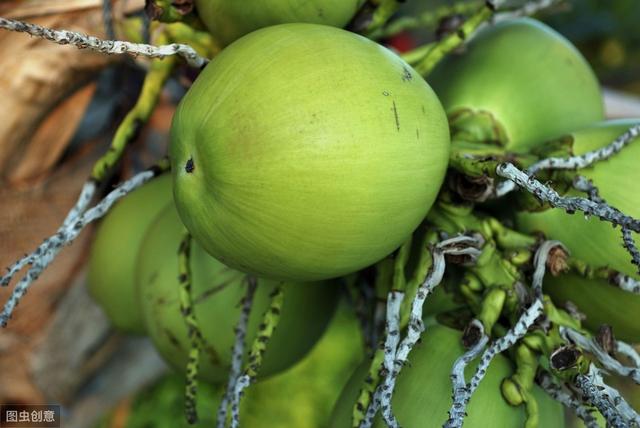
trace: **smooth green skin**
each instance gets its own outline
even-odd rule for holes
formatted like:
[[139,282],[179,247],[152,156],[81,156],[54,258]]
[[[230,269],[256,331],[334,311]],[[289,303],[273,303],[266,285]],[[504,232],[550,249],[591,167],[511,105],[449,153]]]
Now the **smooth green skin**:
[[365,0],[246,0],[240,1],[218,0],[195,0],[196,8],[200,17],[208,28],[210,33],[220,42],[226,45],[247,34],[258,29],[279,24],[292,23],[311,23],[339,27],[344,27],[362,6]]
[[[305,358],[286,371],[249,387],[241,403],[241,428],[284,427],[327,428],[333,407],[351,374],[364,356],[363,345],[358,322],[350,308],[343,301],[322,337]],[[176,374],[165,378],[158,384],[136,397],[131,409],[130,416],[122,428],[145,428],[149,427],[168,428],[189,427],[184,418],[183,410],[184,390],[184,379]],[[215,427],[214,417],[224,388],[201,384],[197,404],[201,420],[195,427]],[[111,426],[105,423],[104,428]]]
[[[567,246],[573,256],[586,262],[593,267],[608,267],[637,278],[637,270],[630,261],[630,256],[622,246],[620,229],[596,218],[585,219],[580,213],[571,216],[562,210],[551,209],[537,213],[519,213],[516,218],[518,229],[527,232],[542,231],[547,237],[561,241]],[[595,332],[602,323],[612,325],[616,337],[630,342],[640,342],[640,327],[632,314],[640,313],[640,296],[625,292],[600,280],[586,280],[573,274],[553,278],[548,275],[544,284],[545,290],[557,304],[562,306],[568,299],[587,315],[586,326]],[[592,180],[599,189],[600,195],[611,205],[636,218],[640,217],[640,206],[634,186],[640,181],[640,172],[636,163],[640,156],[640,142],[636,140],[617,155],[588,169],[580,170],[581,174]],[[579,155],[606,145],[622,134],[632,125],[640,122],[638,119],[602,122],[572,134],[574,139],[574,154]],[[636,242],[640,243],[638,236],[634,234]]]
[[100,224],[96,233],[90,253],[88,272],[88,288],[91,295],[102,308],[114,326],[125,333],[144,334],[145,330],[141,315],[138,309],[135,288],[135,260],[147,229],[159,212],[172,202],[171,176],[163,175],[136,190],[116,204]]
[[503,127],[507,137],[506,149],[513,151],[525,152],[540,143],[600,120],[604,119],[603,101],[599,83],[589,65],[573,45],[561,35],[543,23],[527,18],[506,21],[482,30],[466,47],[462,55],[450,55],[440,64],[429,77],[429,82],[435,90],[450,116],[460,109],[484,110],[490,112]]
[[279,375],[266,380],[248,389],[241,408],[241,427],[290,427],[323,428],[328,426],[332,411],[344,386],[364,356],[364,347],[359,324],[351,308],[344,303],[339,309],[324,335],[308,355],[296,365]]
[[[138,257],[138,299],[148,334],[162,357],[178,370],[184,371],[190,346],[188,339],[186,325],[179,308],[178,258],[177,253],[184,229],[173,206],[162,212],[148,231]],[[213,382],[226,382],[231,360],[231,350],[235,340],[234,329],[240,315],[240,302],[246,293],[245,274],[231,269],[211,257],[195,242],[191,250],[192,288],[195,314],[208,347],[202,354],[200,370],[201,378]],[[268,346],[260,373],[263,377],[282,371],[301,359],[317,341],[324,331],[336,307],[339,289],[335,284],[320,282],[306,284],[285,283],[285,298],[280,322]],[[270,301],[269,296],[278,283],[259,279],[251,313],[246,341],[246,350],[250,347]]]
[[[287,24],[256,31],[232,44],[204,69],[180,104],[174,117],[170,150],[176,206],[186,227],[209,253],[231,267],[263,277],[285,280],[308,281],[337,277],[355,271],[378,261],[403,243],[426,215],[441,185],[447,165],[449,145],[448,127],[443,109],[430,87],[403,61],[388,50],[363,37],[335,28],[309,24]],[[192,157],[195,169],[189,174],[184,167]]]
[[[409,363],[399,375],[393,401],[394,413],[402,427],[409,428],[421,428],[440,427],[448,418],[448,413],[451,403],[452,386],[449,376],[454,362],[464,351],[460,342],[461,332],[439,325],[429,326],[423,335],[421,344],[414,349],[409,357]],[[520,427],[524,425],[525,415],[523,407],[512,407],[501,397],[500,386],[503,378],[510,376],[513,370],[508,360],[500,355],[494,359],[485,377],[469,402],[464,427]],[[351,417],[354,404],[367,372],[369,361],[358,368],[340,396],[332,417],[331,428],[351,428]],[[540,427],[563,427],[563,410],[561,405],[550,398],[536,386],[534,392],[540,407]],[[382,428],[386,426],[379,414],[372,426]],[[476,367],[472,365],[465,371],[468,380]]]

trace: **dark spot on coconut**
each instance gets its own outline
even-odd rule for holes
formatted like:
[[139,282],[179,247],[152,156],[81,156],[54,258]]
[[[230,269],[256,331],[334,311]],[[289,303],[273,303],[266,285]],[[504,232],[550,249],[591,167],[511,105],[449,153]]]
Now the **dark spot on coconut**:
[[225,281],[211,288],[206,290],[201,294],[194,299],[194,304],[197,304],[207,300],[208,299],[224,289],[233,282],[233,278]]
[[383,91],[382,93],[384,96],[388,96],[391,94],[387,91]]
[[402,81],[405,82],[410,82],[413,78],[413,76],[410,70],[405,66],[403,68],[402,77]]
[[193,159],[194,158],[189,158],[186,163],[185,166],[185,171],[190,174],[194,172],[195,166]]
[[165,328],[164,332],[168,339],[171,344],[177,348],[181,349],[180,343],[173,333],[170,330],[166,329]]
[[398,132],[399,130],[400,132],[400,125],[398,112],[397,107],[395,101],[393,101],[393,107],[392,109],[394,113],[396,127]]

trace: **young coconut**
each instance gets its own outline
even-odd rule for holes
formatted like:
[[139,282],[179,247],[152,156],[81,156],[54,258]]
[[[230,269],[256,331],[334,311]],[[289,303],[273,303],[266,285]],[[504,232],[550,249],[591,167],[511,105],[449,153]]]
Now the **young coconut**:
[[246,34],[258,29],[279,24],[292,23],[312,23],[340,27],[344,27],[362,6],[365,0],[245,0],[241,2],[224,0],[195,0],[196,8],[199,16],[208,28],[210,33],[220,42],[226,45]]
[[[176,369],[184,371],[190,348],[187,329],[180,307],[177,253],[184,229],[174,208],[170,206],[163,211],[148,231],[137,260],[138,297],[140,307],[148,333],[162,357]],[[246,294],[247,280],[246,274],[231,269],[211,257],[198,245],[194,243],[191,253],[192,295],[195,315],[206,344],[202,354],[200,372],[201,378],[215,383],[225,381],[228,376],[235,337],[234,329],[242,311],[239,303]],[[285,296],[280,322],[268,346],[260,372],[260,376],[267,376],[286,369],[303,357],[316,342],[325,329],[336,307],[339,288],[335,284],[318,282],[305,284],[290,283],[284,284]],[[256,335],[264,312],[268,308],[272,291],[277,287],[277,282],[259,279],[250,315],[246,340],[249,347]]]
[[98,227],[90,253],[87,282],[90,294],[105,312],[112,323],[116,328],[125,332],[142,334],[145,332],[144,325],[137,303],[135,281],[136,257],[143,241],[144,234],[160,211],[172,203],[171,177],[167,174],[156,179],[132,193],[116,204]]
[[[441,427],[448,418],[448,411],[451,405],[451,384],[450,373],[455,360],[465,352],[461,344],[461,333],[444,326],[435,324],[428,326],[423,334],[421,345],[413,350],[407,367],[400,373],[392,402],[394,413],[402,427],[413,428],[422,428]],[[511,375],[513,369],[505,357],[498,355],[491,364],[485,377],[469,402],[464,426],[484,428],[488,426],[505,427],[515,427],[524,426],[525,413],[522,407],[512,407],[501,396],[500,387],[502,380]],[[368,370],[369,361],[357,369],[342,393],[332,416],[331,428],[343,428],[351,426],[353,407]],[[563,427],[563,408],[536,386],[533,393],[539,403],[540,427]],[[380,428],[386,426],[379,413],[374,422],[373,427]],[[469,376],[476,368],[472,363],[466,371]]]
[[[240,424],[241,428],[288,427],[322,428],[328,426],[331,411],[350,375],[363,358],[363,348],[358,323],[351,309],[343,303],[338,308],[326,331],[307,356],[287,370],[250,387],[241,403]],[[214,416],[224,388],[205,385],[200,388],[197,406],[202,419],[195,425],[187,425],[182,410],[184,395],[184,378],[174,374],[169,376],[147,391],[120,406],[128,406],[127,418],[120,427],[127,428],[156,427],[160,428],[195,427],[215,427]],[[100,427],[112,427],[117,413],[113,413]]]
[[[607,267],[638,279],[637,267],[630,262],[630,256],[620,243],[620,230],[596,218],[586,219],[582,214],[570,215],[559,209],[550,209],[540,212],[522,212],[517,215],[516,222],[519,229],[526,232],[543,232],[547,238],[558,240],[568,247],[572,256],[585,262],[593,268]],[[571,300],[587,317],[583,324],[595,332],[603,324],[611,325],[617,338],[633,342],[640,342],[640,327],[631,314],[640,313],[640,296],[608,284],[606,280],[586,279],[571,273],[557,277],[547,276],[544,283],[545,290],[559,306]],[[636,218],[640,217],[640,207],[629,184],[640,182],[640,175],[636,164],[640,154],[640,144],[636,141],[631,143],[619,153],[606,160],[595,163],[592,167],[579,170],[579,174],[591,180],[599,191],[599,196],[611,205]],[[633,125],[640,122],[636,119],[601,122],[571,134],[574,155],[580,155],[609,144]],[[637,234],[633,233],[633,237],[638,243]]]
[[423,79],[395,54],[367,39],[337,28],[308,24],[285,24],[256,31],[229,46],[202,72],[180,104],[174,117],[170,150],[176,206],[187,229],[208,253],[233,268],[267,278],[297,281],[319,280],[348,274],[376,262],[401,245],[424,218],[439,191],[448,162],[449,138],[446,118],[437,97]]
[[242,427],[259,427],[263,426],[284,427],[300,427],[319,428],[328,426],[332,410],[351,374],[364,357],[363,341],[358,322],[351,308],[343,303],[339,308],[324,334],[306,357],[285,372],[257,384],[248,389],[242,402],[240,415]]
[[498,143],[509,151],[526,152],[537,144],[561,134],[604,119],[603,102],[599,83],[589,65],[576,48],[561,35],[541,22],[526,18],[500,22],[480,31],[466,46],[462,54],[449,56],[436,67],[428,79],[445,107],[450,121],[453,140]]

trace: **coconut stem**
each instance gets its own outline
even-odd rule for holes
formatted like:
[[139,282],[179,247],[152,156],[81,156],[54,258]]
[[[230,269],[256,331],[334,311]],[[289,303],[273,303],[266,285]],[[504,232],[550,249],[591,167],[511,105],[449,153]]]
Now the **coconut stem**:
[[371,38],[376,32],[382,28],[397,11],[400,8],[401,4],[404,0],[371,0],[368,2],[374,4],[375,9],[371,12],[366,10],[367,7],[369,8],[372,6],[364,6],[366,7],[362,10],[371,14],[366,24],[365,28],[358,28],[357,30]]
[[415,59],[411,52],[406,55],[412,58],[412,63],[415,63],[414,67],[421,75],[426,76],[431,72],[444,57],[457,49],[461,46],[480,28],[491,19],[499,21],[512,18],[518,16],[530,15],[556,4],[559,0],[547,0],[527,1],[520,7],[508,10],[501,10],[506,0],[486,0],[482,6],[472,15],[455,31],[449,34],[439,41],[416,49],[423,56],[419,59]]
[[[597,203],[605,203],[604,199],[600,197],[598,188],[594,185],[592,181],[583,176],[576,176],[573,182],[573,187],[577,190],[585,192],[590,200]],[[622,227],[622,235],[623,245],[631,256],[631,260],[634,265],[638,267],[638,272],[640,275],[640,252],[635,243],[631,230]],[[624,286],[620,287],[624,289]],[[640,287],[638,287],[638,288],[640,292]]]
[[[0,314],[0,325],[5,327],[19,301],[31,285],[54,259],[64,246],[71,244],[84,228],[92,222],[104,216],[112,206],[116,202],[132,191],[169,169],[169,161],[164,161],[150,169],[140,173],[121,184],[92,208],[86,211],[79,217],[65,222],[55,235],[48,238],[32,253],[24,257],[31,265],[24,277],[19,281]],[[80,200],[77,206],[83,205],[86,201]],[[8,285],[8,280],[3,279]],[[18,262],[18,265],[24,262]]]
[[[600,197],[598,188],[591,180],[583,176],[579,175],[574,178],[572,185],[575,189],[582,192],[587,193],[589,199],[594,202],[599,203],[604,203],[605,201]],[[508,183],[514,183],[509,181]]]
[[584,423],[586,428],[599,428],[599,425],[596,419],[592,414],[592,410],[575,397],[572,392],[555,383],[549,372],[545,371],[539,371],[537,379],[539,386],[551,397],[562,404],[567,408],[572,409],[575,413]]
[[490,338],[484,333],[484,329],[481,322],[473,319],[472,324],[481,332],[481,336],[471,348],[456,360],[453,365],[450,377],[452,382],[453,389],[453,393],[452,397],[453,403],[448,413],[450,418],[445,425],[454,420],[458,420],[462,421],[465,415],[465,411],[466,405],[464,401],[467,394],[467,385],[464,374],[466,368],[484,349]]
[[638,272],[640,275],[640,252],[637,247],[633,236],[632,231],[627,228],[622,228],[622,233],[623,245],[628,252],[631,256],[632,263],[638,268]]
[[157,46],[113,40],[103,40],[96,37],[66,30],[54,30],[30,23],[0,17],[0,28],[11,31],[24,32],[30,35],[48,40],[58,44],[65,45],[70,44],[82,49],[86,48],[106,54],[129,54],[135,56],[139,55],[151,58],[164,58],[174,56],[178,56],[184,59],[189,66],[200,68],[207,64],[209,60],[201,56],[191,46],[175,43]]
[[[546,170],[573,170],[582,169],[591,166],[596,163],[610,158],[619,152],[640,135],[640,124],[631,127],[611,143],[606,146],[585,153],[581,155],[563,158],[564,157],[552,157],[540,160],[527,169],[526,174],[532,176],[541,171]],[[495,194],[499,197],[503,196],[515,189],[517,183],[510,177],[504,177],[512,180],[498,184]]]
[[[586,337],[576,330],[561,326],[560,331],[561,336],[567,341],[574,344],[587,351],[593,354],[607,370],[622,376],[631,378],[635,383],[640,384],[640,366],[631,367],[625,366],[616,359],[607,353],[595,339]],[[634,357],[634,363],[639,362]]]
[[568,251],[564,245],[558,241],[552,240],[547,240],[542,243],[537,250],[534,257],[534,264],[535,268],[532,280],[532,287],[534,291],[536,299],[543,300],[543,288],[542,290],[544,276],[546,271],[547,260],[551,252],[554,248],[558,247],[568,253]]
[[158,102],[163,87],[174,68],[176,63],[174,59],[170,58],[166,60],[153,60],[146,76],[139,96],[135,105],[128,113],[118,127],[107,153],[96,162],[92,170],[91,178],[99,183],[103,182],[119,161],[128,145],[137,138],[143,125],[148,121]]
[[615,351],[620,354],[630,359],[636,367],[640,368],[640,356],[634,347],[620,340],[616,340],[615,345]]
[[178,254],[178,268],[180,289],[179,290],[181,314],[186,324],[190,346],[186,368],[185,391],[185,403],[184,408],[187,421],[191,424],[196,423],[198,419],[196,406],[197,400],[197,393],[198,383],[197,378],[199,367],[200,355],[203,338],[195,315],[192,297],[191,250],[191,246],[192,238],[189,232],[185,232],[180,244]]
[[352,412],[352,428],[370,428],[373,422],[373,419],[379,408],[381,390],[377,389],[383,367],[384,353],[384,349],[378,349],[374,354],[368,373],[363,386],[360,391]]
[[478,28],[492,17],[495,11],[495,7],[492,1],[486,1],[484,5],[475,13],[466,20],[455,32],[451,33],[439,41],[431,44],[427,46],[423,57],[418,61],[414,67],[418,73],[426,77],[444,57],[465,43],[465,42]]
[[387,381],[390,377],[390,373],[395,369],[395,361],[397,348],[400,340],[400,309],[404,296],[404,292],[393,290],[389,294],[387,299],[386,318],[386,336],[384,346],[383,369],[383,373],[385,380],[383,384],[379,385],[374,394],[373,399],[368,408],[363,421],[360,426],[362,428],[367,428],[371,426],[378,409],[382,409],[382,415],[388,427],[393,428],[399,427],[399,424],[393,413],[391,402],[393,391],[388,388]]
[[617,138],[611,143],[601,148],[584,153],[584,154],[567,158],[555,157],[544,159],[531,166],[528,172],[534,174],[542,170],[547,170],[551,169],[556,170],[562,169],[567,170],[571,170],[582,169],[593,165],[598,162],[609,159],[623,149],[640,135],[640,124],[631,127],[624,133]]
[[0,278],[0,285],[4,287],[9,285],[14,275],[18,273],[22,268],[28,265],[33,265],[43,255],[49,251],[56,238],[70,225],[76,223],[81,216],[86,210],[97,190],[97,183],[93,180],[89,180],[84,184],[79,197],[75,204],[69,212],[62,225],[54,236],[48,238],[32,253],[20,259],[7,269],[7,274]]
[[610,222],[614,225],[620,225],[624,228],[629,229],[635,232],[640,232],[640,221],[624,214],[618,210],[606,204],[597,203],[585,198],[577,197],[564,197],[559,195],[556,191],[520,170],[511,163],[503,163],[498,166],[496,170],[497,174],[514,182],[519,186],[530,192],[540,200],[549,203],[552,207],[565,209],[569,213],[573,213],[576,211],[581,211],[588,215],[598,216],[601,220]]
[[498,354],[507,350],[523,337],[543,312],[544,307],[542,297],[542,282],[546,268],[546,262],[550,251],[561,244],[556,241],[546,241],[537,249],[534,259],[534,271],[532,287],[535,298],[534,302],[525,310],[516,323],[504,336],[496,340],[484,351],[479,364],[470,382],[463,389],[458,385],[454,385],[454,400],[449,413],[450,417],[444,425],[448,428],[458,428],[462,426],[466,412],[466,407],[471,397],[484,377],[493,358]]
[[421,28],[433,29],[444,19],[452,16],[468,14],[477,11],[482,4],[484,0],[475,0],[446,5],[441,5],[415,16],[403,16],[390,22],[387,26],[370,34],[369,37],[376,40],[385,39],[406,31]]
[[281,311],[284,301],[283,285],[278,285],[270,295],[271,303],[264,314],[256,336],[253,341],[249,356],[242,375],[236,381],[231,398],[231,428],[237,428],[240,423],[240,401],[244,390],[255,380],[262,363],[263,357],[269,342],[280,320]]
[[241,302],[242,307],[239,319],[235,328],[235,339],[232,351],[231,369],[230,370],[227,388],[218,409],[216,423],[216,428],[224,428],[226,424],[228,407],[229,403],[232,399],[232,395],[241,374],[243,358],[245,346],[245,340],[248,327],[249,317],[257,284],[255,277],[248,277],[248,282],[247,291]]
[[616,390],[607,385],[603,380],[599,369],[592,363],[589,368],[588,374],[578,374],[574,381],[575,386],[581,391],[586,401],[598,409],[607,421],[607,426],[625,428],[632,426],[640,426],[640,417]]
[[[149,118],[158,101],[161,90],[174,67],[175,61],[171,58],[165,61],[154,60],[146,77],[138,101],[134,107],[127,115],[117,130],[108,152],[99,159],[94,166],[90,179],[85,183],[77,200],[55,235],[47,239],[32,253],[21,258],[10,267],[7,274],[0,278],[0,286],[7,286],[15,275],[23,268],[29,264],[34,268],[26,274],[32,277],[29,281],[34,281],[41,272],[54,260],[68,233],[72,226],[82,221],[82,217],[86,212],[89,205],[99,188],[120,159],[126,147],[138,134],[141,127]],[[168,161],[160,161],[158,174],[169,169]],[[25,283],[21,282],[17,288],[23,287]],[[66,243],[70,243],[75,237],[68,239]]]
[[404,339],[400,342],[399,321],[399,310],[404,294],[393,291],[388,296],[389,305],[387,312],[387,335],[385,343],[384,374],[384,382],[377,388],[372,408],[371,422],[377,410],[376,397],[380,400],[379,406],[382,410],[385,421],[389,427],[396,428],[400,425],[393,415],[392,408],[392,400],[397,378],[400,372],[407,361],[409,354],[419,340],[424,329],[423,316],[423,305],[427,298],[441,282],[446,268],[445,255],[462,255],[469,256],[474,259],[481,253],[477,247],[482,244],[478,238],[463,235],[442,241],[433,247],[431,251],[433,260],[431,270],[418,290],[412,303],[411,312],[407,333]]
[[[381,399],[381,392],[376,389],[381,375],[391,367],[396,349],[400,331],[399,317],[401,305],[403,301],[406,284],[404,270],[411,246],[411,238],[397,251],[394,259],[386,258],[376,263],[375,298],[375,305],[373,315],[373,332],[376,341],[372,343],[377,343],[377,337],[380,332],[379,326],[385,325],[386,335],[385,344],[381,344],[382,347],[375,350],[372,362],[370,366],[368,376],[361,389],[353,410],[352,426],[357,427],[370,427],[375,416],[380,407]],[[390,335],[389,331],[397,331],[397,335]]]
[[572,257],[567,259],[567,263],[573,272],[587,279],[599,279],[608,282],[624,291],[635,294],[640,294],[640,281],[612,269],[606,267],[594,268],[581,260]]
[[479,385],[494,357],[498,354],[508,349],[524,336],[537,319],[543,312],[543,305],[541,300],[535,300],[533,303],[521,316],[514,327],[509,330],[504,336],[494,341],[483,353],[476,371],[468,384],[462,389],[456,388],[454,392],[454,401],[449,412],[450,417],[444,426],[447,428],[461,428],[466,414],[466,407],[471,397]]

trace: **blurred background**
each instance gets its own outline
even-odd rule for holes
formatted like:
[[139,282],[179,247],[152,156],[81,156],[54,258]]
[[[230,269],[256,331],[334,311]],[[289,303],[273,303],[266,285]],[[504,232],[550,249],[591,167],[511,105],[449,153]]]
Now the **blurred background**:
[[[118,124],[135,102],[148,64],[145,60],[101,55],[0,30],[0,249],[0,266],[8,266],[18,256],[31,250],[56,229],[74,202],[96,159],[105,152]],[[118,403],[119,412],[128,412],[132,403],[127,397],[163,374],[166,369],[146,339],[125,337],[114,332],[103,313],[88,297],[84,282],[84,269],[92,232],[90,228],[70,247],[65,249],[21,304],[8,328],[0,331],[0,403],[62,403],[66,427],[88,427]],[[569,0],[538,17],[570,39],[581,50],[596,72],[605,89],[607,110],[609,117],[640,117],[640,2],[636,0]],[[105,38],[102,0],[0,0],[0,16],[26,20],[48,27],[74,30]],[[165,153],[171,120],[176,103],[187,89],[194,76],[181,69],[166,86],[157,109],[132,146],[111,179],[111,185],[150,165]],[[381,41],[398,50],[406,51],[434,38],[443,22],[431,22],[427,27],[401,33]],[[407,0],[397,17],[423,15],[443,6],[466,2],[438,0]],[[143,16],[144,0],[114,0],[111,5],[114,23],[132,16]],[[4,302],[9,290],[1,289],[0,300]],[[109,427],[125,426],[111,420]]]

